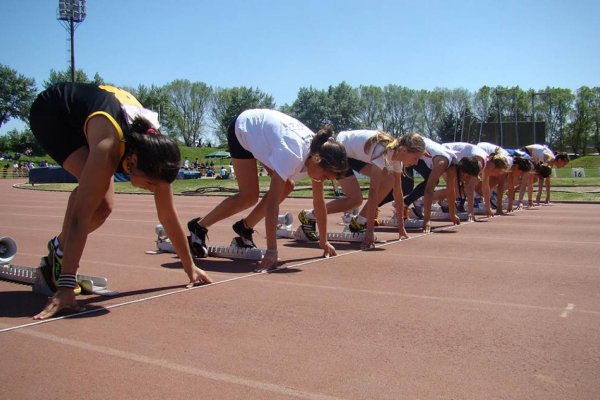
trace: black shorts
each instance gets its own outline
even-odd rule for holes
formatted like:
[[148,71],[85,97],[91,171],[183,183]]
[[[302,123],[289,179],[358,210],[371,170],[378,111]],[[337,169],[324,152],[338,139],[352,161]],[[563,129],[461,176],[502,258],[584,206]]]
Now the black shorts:
[[56,94],[51,91],[47,91],[38,96],[31,107],[30,116],[30,126],[33,133],[39,143],[49,156],[53,158],[58,164],[62,165],[69,155],[79,148],[88,146],[83,129],[82,124],[73,124],[73,119],[69,117],[69,111],[64,103]]
[[366,165],[367,167],[368,163],[356,159],[350,158],[348,158],[348,165],[349,167],[346,172],[343,178],[341,179],[353,176],[355,170],[358,174]]
[[243,148],[238,139],[235,133],[235,125],[237,117],[233,119],[228,128],[227,134],[227,138],[229,150],[231,157],[235,159],[251,159],[255,158],[253,154],[244,148]]

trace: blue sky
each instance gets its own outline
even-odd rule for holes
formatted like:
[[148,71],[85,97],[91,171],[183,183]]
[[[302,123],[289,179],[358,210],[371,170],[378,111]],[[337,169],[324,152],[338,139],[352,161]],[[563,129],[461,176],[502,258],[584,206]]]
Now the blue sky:
[[[398,84],[412,89],[463,88],[473,91],[484,85],[500,85],[539,89],[549,86],[576,89],[582,86],[600,86],[600,2],[596,0],[472,0],[466,1],[438,0],[407,1],[403,0],[170,0],[87,0],[87,19],[76,30],[76,68],[84,70],[91,78],[97,71],[106,81],[119,86],[162,85],[178,78],[204,82],[214,87],[252,86],[273,95],[278,106],[292,102],[301,87],[326,88],[344,81],[353,86]],[[35,80],[40,89],[51,69],[64,70],[69,66],[67,32],[56,19],[58,0],[0,0],[0,62]],[[12,121],[0,128],[0,133],[23,125]]]

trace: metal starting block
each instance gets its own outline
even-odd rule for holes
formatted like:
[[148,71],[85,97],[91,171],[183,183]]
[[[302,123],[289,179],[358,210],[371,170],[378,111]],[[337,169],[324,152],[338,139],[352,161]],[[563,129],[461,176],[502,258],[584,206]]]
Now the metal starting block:
[[246,248],[237,246],[237,242],[234,238],[230,246],[208,246],[207,249],[209,256],[224,258],[241,259],[245,259],[259,261],[263,259],[264,254],[266,250],[255,248]]
[[[327,240],[333,242],[362,242],[364,238],[364,232],[357,233],[349,232],[329,232],[327,235]],[[300,226],[294,231],[293,236],[294,239],[300,241],[312,241],[307,238],[304,232]],[[376,235],[373,240],[377,241]]]
[[[423,221],[419,219],[407,219],[409,220],[404,220],[404,227],[408,229],[421,229],[423,225]],[[398,219],[396,214],[395,214],[389,219],[385,219],[381,221],[380,226],[394,227],[398,227]]]
[[[18,266],[10,264],[0,265],[0,279],[13,282],[32,286],[32,291],[35,293],[50,296],[54,293],[47,284],[40,267],[34,267]],[[83,275],[77,274],[77,281],[81,288],[83,294],[95,294],[107,296],[113,296],[119,293],[107,288],[108,282],[106,278]],[[41,262],[44,263],[44,258]]]
[[[448,221],[449,219],[449,213],[444,212],[440,210],[441,211],[432,211],[431,213],[430,220],[435,221]],[[462,221],[466,221],[468,218],[468,213],[466,212],[458,212],[457,215],[460,219]]]
[[[208,255],[213,257],[239,259],[246,259],[259,261],[263,258],[265,251],[257,248],[249,248],[239,247],[235,238],[234,238],[229,246],[207,246]],[[152,250],[146,251],[146,254],[154,254],[171,253],[175,254],[176,252],[169,238],[165,236],[158,236],[160,237],[156,240],[157,250]]]

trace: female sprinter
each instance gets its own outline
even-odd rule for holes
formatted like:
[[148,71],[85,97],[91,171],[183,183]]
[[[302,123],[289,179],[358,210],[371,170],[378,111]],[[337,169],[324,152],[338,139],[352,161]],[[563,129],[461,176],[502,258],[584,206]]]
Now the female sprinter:
[[[454,152],[457,156],[458,161],[466,157],[475,157],[480,165],[481,171],[481,175],[482,194],[486,203],[486,213],[489,218],[494,216],[491,206],[490,189],[489,180],[491,176],[496,176],[505,172],[508,168],[508,162],[506,155],[502,154],[499,150],[490,155],[483,149],[479,146],[463,142],[444,143],[443,146]],[[478,176],[471,175],[467,181],[467,185],[468,221],[475,221],[474,212],[474,200],[476,188],[479,181]]]
[[[405,168],[405,173],[402,177],[402,187],[404,198],[404,219],[408,219],[408,207],[423,196],[423,209],[415,210],[416,213],[421,213],[423,220],[423,231],[427,233],[430,232],[431,208],[435,195],[435,190],[440,178],[443,177],[446,182],[447,189],[442,196],[438,196],[439,200],[447,196],[452,201],[448,201],[450,220],[454,224],[460,224],[460,219],[456,214],[456,210],[455,195],[458,184],[457,179],[457,171],[456,158],[455,154],[440,144],[428,138],[423,138],[425,143],[425,152],[414,166]],[[416,171],[425,179],[415,187],[414,182],[414,171]],[[379,205],[380,206],[393,200],[391,191]],[[403,214],[395,214],[401,217]]]
[[[422,137],[416,133],[407,134],[397,139],[382,131],[370,130],[341,131],[337,136],[336,140],[342,144],[346,150],[350,168],[344,177],[338,181],[346,196],[337,198],[326,204],[328,214],[346,211],[360,206],[363,198],[359,183],[353,171],[355,171],[370,178],[368,199],[358,216],[351,218],[349,229],[353,232],[365,232],[362,248],[374,248],[374,223],[377,211],[377,205],[386,194],[392,190],[398,210],[400,216],[403,210],[401,179],[403,167],[413,166],[424,153],[425,149],[425,143]],[[303,210],[299,216],[300,222],[305,225],[315,218],[312,210]],[[408,237],[403,224],[399,222],[399,238]]]
[[294,179],[308,175],[312,180],[313,204],[318,225],[321,232],[320,245],[324,252],[325,257],[337,255],[335,249],[327,240],[327,216],[323,192],[323,182],[328,179],[338,178],[346,173],[348,163],[344,147],[333,139],[333,132],[330,127],[322,129],[316,134],[297,120],[278,111],[266,109],[251,109],[243,112],[232,122],[228,130],[228,142],[239,188],[238,194],[227,198],[204,217],[192,219],[188,224],[192,250],[197,257],[207,257],[206,246],[207,228],[219,221],[235,214],[256,204],[259,198],[259,189],[257,160],[267,169],[271,178],[270,187],[267,193],[247,216],[234,224],[233,229],[239,236],[244,246],[255,247],[252,238],[253,228],[264,217],[267,240],[267,250],[257,272],[266,271],[276,267],[278,260],[276,237],[276,229],[280,204],[294,188]]
[[[555,154],[547,145],[533,144],[523,147],[521,150],[529,154],[535,163],[543,163],[551,168],[564,168],[570,161],[568,154],[562,153]],[[549,205],[550,201],[550,195],[551,189],[550,176],[544,177],[538,176],[539,182],[538,191],[536,197],[536,203],[541,204],[541,197],[544,186],[546,190],[546,197],[544,203]]]
[[174,206],[171,184],[178,174],[180,159],[179,149],[174,141],[158,132],[158,121],[155,113],[145,109],[130,93],[114,87],[77,83],[63,83],[52,87],[41,93],[33,103],[30,114],[31,130],[41,145],[51,157],[77,178],[79,185],[70,195],[61,233],[49,241],[47,263],[42,268],[49,286],[57,291],[44,309],[33,319],[45,319],[68,307],[81,310],[74,298],[77,287],[76,275],[88,235],[103,224],[111,212],[114,201],[113,174],[119,169],[129,174],[132,185],[147,189],[153,193],[159,220],[170,237],[191,284],[212,282],[205,272],[194,265],[183,228],[180,223]]

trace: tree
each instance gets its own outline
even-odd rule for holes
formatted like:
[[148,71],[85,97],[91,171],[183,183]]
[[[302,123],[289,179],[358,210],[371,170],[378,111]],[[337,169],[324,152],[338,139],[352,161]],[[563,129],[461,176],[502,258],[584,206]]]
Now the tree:
[[[43,82],[44,90],[58,83],[71,82],[71,69],[69,68],[63,71],[57,71],[51,68],[48,80]],[[95,73],[94,77],[91,81],[87,75],[84,71],[80,69],[76,69],[75,81],[79,83],[90,83],[94,84],[99,85],[105,84],[104,79],[97,73]]]
[[330,119],[331,109],[329,105],[329,100],[327,92],[310,87],[308,88],[300,88],[297,98],[290,108],[289,114],[296,118],[304,124],[310,129],[315,132],[319,130],[321,126],[327,123],[331,123]]
[[547,128],[547,135],[546,141],[555,149],[559,151],[566,151],[567,126],[573,112],[573,104],[575,97],[570,89],[554,88],[547,87],[544,92],[549,94],[541,98],[546,110],[545,117]]
[[416,115],[414,111],[414,90],[396,85],[388,85],[384,87],[384,112],[383,129],[393,136],[397,137],[416,129]]
[[592,144],[595,149],[597,153],[600,153],[600,87],[595,87],[591,89],[592,93],[591,104],[592,136]]
[[45,154],[45,151],[37,141],[30,129],[26,129],[22,131],[18,131],[17,129],[12,129],[5,134],[7,135],[0,136],[0,149],[5,150],[11,150],[15,152],[24,153],[27,148],[31,148],[34,154],[40,155]]
[[186,146],[194,146],[201,143],[206,115],[212,94],[212,88],[202,82],[195,82],[193,83],[188,80],[176,80],[166,85],[164,89],[169,98],[170,104],[166,113],[166,124],[167,128],[173,130],[172,134],[180,137]]
[[423,90],[416,93],[415,104],[415,111],[418,115],[417,120],[417,131],[434,140],[438,140],[438,132],[441,131],[444,120],[444,115],[443,90],[439,88],[436,88],[430,92]]
[[458,116],[455,112],[447,111],[443,119],[439,128],[438,134],[440,142],[443,143],[453,142],[456,141],[456,133],[457,127],[459,123]]
[[245,110],[255,108],[260,108],[275,109],[276,105],[272,96],[264,92],[257,88],[245,87],[236,87],[227,89],[216,89],[213,98],[211,113],[216,126],[215,133],[221,144],[227,144],[227,130],[230,124],[239,114]]
[[149,87],[141,84],[135,89],[125,89],[132,93],[145,108],[152,110],[158,113],[161,126],[161,132],[173,136],[171,132],[168,132],[168,128],[163,130],[162,126],[166,128],[169,125],[168,118],[171,113],[170,110],[171,104],[169,95],[164,87],[152,85]]
[[329,86],[327,94],[328,99],[327,102],[330,106],[330,113],[328,118],[336,132],[355,129],[359,123],[360,107],[360,99],[357,90],[353,88],[344,81],[337,86]]
[[593,113],[594,91],[588,87],[584,86],[578,89],[575,105],[575,117],[570,126],[568,140],[571,150],[575,153],[585,155],[587,154],[587,146],[591,129],[592,131],[594,112]]
[[359,96],[359,121],[360,127],[367,129],[381,129],[382,125],[381,116],[383,111],[384,101],[384,94],[382,88],[375,86],[360,86],[358,90]]
[[16,118],[27,122],[29,118],[29,111],[37,91],[34,79],[28,78],[18,73],[14,70],[7,66],[0,64],[0,126],[7,122],[12,118]]

